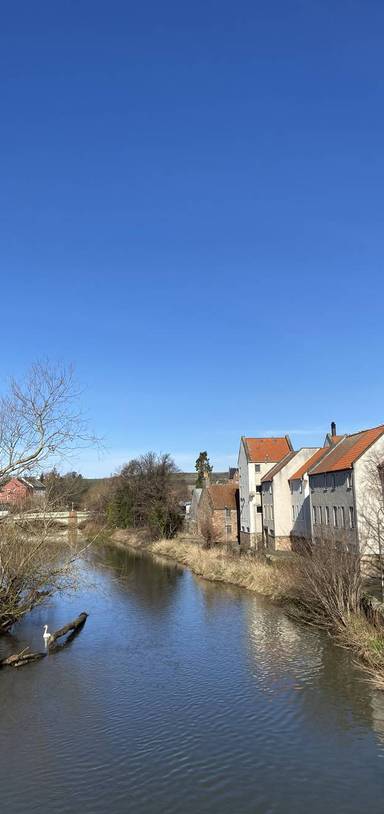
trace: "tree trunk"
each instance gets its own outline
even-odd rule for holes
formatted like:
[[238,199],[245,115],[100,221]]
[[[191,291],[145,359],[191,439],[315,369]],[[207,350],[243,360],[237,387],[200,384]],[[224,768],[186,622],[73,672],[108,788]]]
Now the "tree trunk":
[[18,654],[12,655],[0,661],[0,667],[7,666],[11,666],[17,668],[24,665],[41,659],[45,657],[47,653],[40,652],[32,653],[26,652],[30,649],[27,647],[22,651]]
[[49,647],[55,644],[57,640],[66,634],[70,632],[73,634],[80,631],[84,624],[88,616],[87,612],[82,612],[78,617],[71,622],[67,624],[61,628],[52,633],[49,640]]

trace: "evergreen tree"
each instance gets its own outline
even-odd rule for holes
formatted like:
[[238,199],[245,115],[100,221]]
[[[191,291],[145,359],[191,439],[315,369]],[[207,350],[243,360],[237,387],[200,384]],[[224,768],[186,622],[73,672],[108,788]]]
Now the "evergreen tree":
[[202,488],[204,484],[206,477],[209,476],[213,469],[213,468],[210,464],[208,456],[206,451],[201,451],[197,459],[195,464],[195,468],[197,472],[196,487],[198,488]]

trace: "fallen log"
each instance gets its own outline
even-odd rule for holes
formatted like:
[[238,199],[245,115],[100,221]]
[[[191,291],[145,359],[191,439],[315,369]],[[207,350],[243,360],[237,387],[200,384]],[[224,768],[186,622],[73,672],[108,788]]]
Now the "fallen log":
[[0,667],[7,666],[11,666],[17,668],[26,664],[37,661],[45,657],[47,653],[39,652],[26,652],[30,649],[27,647],[19,653],[12,655],[4,659],[0,663]]
[[76,619],[69,623],[65,625],[51,634],[48,644],[49,649],[53,646],[59,647],[61,645],[56,645],[57,640],[62,637],[69,633],[71,633],[67,640],[68,641],[73,639],[80,631],[84,625],[88,616],[87,612],[82,612]]

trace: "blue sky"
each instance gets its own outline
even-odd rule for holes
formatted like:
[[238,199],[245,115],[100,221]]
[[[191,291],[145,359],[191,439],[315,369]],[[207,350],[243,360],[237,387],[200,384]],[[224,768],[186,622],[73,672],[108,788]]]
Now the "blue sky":
[[21,374],[34,359],[47,356],[74,364],[84,390],[83,403],[95,431],[106,439],[103,455],[84,451],[75,464],[88,475],[108,474],[131,456],[149,449],[172,452],[182,469],[192,469],[199,450],[207,449],[217,470],[235,461],[240,435],[291,434],[294,446],[318,444],[334,418],[340,432],[383,423],[384,104],[383,3],[366,0],[304,0],[160,2],[24,2],[4,5],[0,36],[1,90],[0,167],[1,379]]

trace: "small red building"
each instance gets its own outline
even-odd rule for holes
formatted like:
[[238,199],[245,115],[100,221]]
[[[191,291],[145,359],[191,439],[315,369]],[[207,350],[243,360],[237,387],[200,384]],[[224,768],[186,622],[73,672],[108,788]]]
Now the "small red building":
[[39,480],[35,478],[27,478],[19,476],[11,479],[0,488],[0,504],[21,504],[29,500],[33,500],[40,501],[45,495],[46,490],[44,484]]

